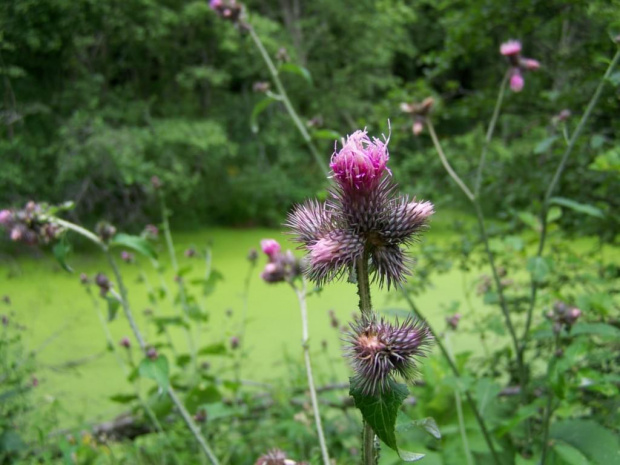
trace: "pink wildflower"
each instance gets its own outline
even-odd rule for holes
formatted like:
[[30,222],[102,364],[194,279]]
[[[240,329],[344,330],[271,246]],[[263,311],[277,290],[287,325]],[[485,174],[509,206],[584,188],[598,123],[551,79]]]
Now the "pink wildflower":
[[500,45],[500,53],[505,56],[509,56],[518,55],[521,51],[522,47],[520,42],[516,40],[510,40]]
[[272,239],[261,239],[261,245],[262,251],[272,259],[280,252],[281,248],[280,244],[276,240]]
[[524,85],[524,80],[520,70],[518,68],[514,68],[512,71],[510,79],[510,87],[513,92],[519,92],[523,89]]

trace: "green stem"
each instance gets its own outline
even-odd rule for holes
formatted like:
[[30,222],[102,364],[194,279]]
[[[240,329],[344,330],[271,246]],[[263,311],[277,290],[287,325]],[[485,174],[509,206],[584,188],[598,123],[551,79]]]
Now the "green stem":
[[[413,301],[406,290],[400,285],[402,293],[410,308],[417,318],[427,326],[454,375],[460,379],[461,375],[459,370],[441,339]],[[468,389],[465,389],[464,392],[466,399],[475,416],[486,443],[493,458],[495,465],[502,464],[496,451],[490,434],[486,426],[484,419],[480,413],[475,402]]]
[[[463,413],[461,397],[458,389],[454,389],[454,394],[458,420],[460,432],[464,450],[468,465],[472,465],[474,464],[465,428],[464,417]],[[447,350],[449,358],[453,359],[453,354],[451,349],[449,337],[447,332],[445,335],[445,346]]]
[[521,357],[520,346],[517,337],[510,315],[495,262],[494,257],[489,245],[489,239],[486,230],[484,218],[478,199],[469,189],[452,168],[447,159],[435,132],[431,119],[427,119],[427,126],[437,152],[444,167],[448,173],[461,189],[470,201],[474,207],[482,239],[492,272],[500,303],[500,307],[513,344],[517,363],[517,367],[522,389],[521,388],[522,397],[526,395],[525,388],[526,384],[526,371]]
[[556,362],[557,358],[556,354],[560,344],[560,336],[558,332],[555,337],[552,357],[553,357],[548,366],[547,375],[548,387],[547,385],[548,392],[547,403],[545,411],[545,415],[543,421],[543,436],[542,451],[540,465],[544,465],[546,461],[548,450],[549,434],[550,422],[552,414],[553,394],[553,389],[549,386],[550,384],[551,372]]
[[308,384],[308,388],[310,393],[312,406],[315,419],[316,427],[324,465],[330,465],[330,461],[325,438],[321,421],[318,399],[313,377],[312,367],[310,358],[309,341],[309,333],[307,312],[306,291],[306,283],[302,277],[302,288],[298,289],[292,282],[290,284],[297,296],[300,308],[302,324],[302,344]]
[[[133,316],[128,299],[128,293],[117,264],[108,249],[107,245],[100,240],[97,236],[81,227],[67,221],[57,218],[53,218],[56,223],[68,229],[75,231],[93,242],[101,248],[105,255],[111,267],[119,288],[121,299],[121,305],[134,335],[143,353],[146,355],[147,349],[146,343]],[[212,465],[220,465],[214,454],[184,405],[171,385],[167,391],[171,399],[206,456],[210,461]]]
[[[371,318],[372,313],[372,306],[370,290],[369,273],[368,264],[369,258],[369,254],[366,249],[361,257],[356,261],[356,273],[359,301],[359,308],[363,317]],[[377,461],[377,452],[375,446],[375,434],[371,426],[364,420],[362,439],[363,443],[362,450],[362,459],[364,465],[376,465]]]
[[166,244],[175,276],[178,281],[179,294],[182,309],[181,316],[186,324],[184,325],[184,329],[195,375],[198,371],[197,350],[191,330],[189,328],[191,327],[188,316],[188,311],[187,298],[182,278],[178,276],[179,268],[168,218],[168,211],[164,195],[163,190],[159,188],[158,192],[160,203],[160,207],[162,214],[162,225]]
[[[609,65],[601,81],[597,87],[568,143],[564,153],[545,194],[541,214],[541,221],[542,227],[540,240],[537,252],[537,257],[541,257],[546,243],[547,229],[547,216],[550,199],[565,168],[567,161],[574,149],[577,140],[581,134],[596,105],[597,104],[607,80],[617,65],[620,60],[620,48],[619,48]],[[523,343],[521,349],[524,353],[528,341],[532,318],[533,310],[535,305],[537,293],[537,283],[532,279],[531,288],[531,296],[530,305],[528,309],[523,337]]]
[[475,197],[474,195],[467,186],[456,173],[451,166],[447,159],[435,132],[434,127],[429,117],[426,121],[429,133],[434,144],[436,150],[445,169],[451,177],[461,189],[471,202],[475,202]]
[[316,148],[309,133],[291,103],[285,88],[280,80],[278,71],[265,48],[259,36],[251,25],[247,25],[250,36],[260,53],[269,71],[274,82],[282,102],[313,156],[322,171],[328,176],[329,172],[327,165]]
[[506,72],[501,84],[498,96],[490,123],[487,131],[480,158],[477,170],[474,193],[477,198],[479,195],[481,185],[483,169],[485,164],[488,147],[492,138],[499,115],[510,73]]

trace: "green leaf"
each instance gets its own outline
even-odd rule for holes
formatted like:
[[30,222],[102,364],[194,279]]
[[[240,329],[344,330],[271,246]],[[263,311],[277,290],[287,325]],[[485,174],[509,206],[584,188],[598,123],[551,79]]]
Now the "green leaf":
[[203,405],[215,403],[222,400],[222,396],[218,389],[212,385],[206,386],[197,386],[190,391],[187,395],[185,402],[187,408],[190,412],[194,412]]
[[167,390],[169,383],[169,366],[167,358],[163,355],[159,355],[156,359],[145,358],[140,362],[139,371],[140,376],[155,380],[162,390]]
[[547,259],[539,256],[529,258],[527,264],[526,269],[531,273],[533,281],[540,283],[545,281],[547,276],[550,271],[550,267]]
[[501,392],[501,387],[490,379],[488,378],[483,378],[478,381],[476,385],[476,389],[475,393],[477,401],[480,414],[484,416],[485,410],[489,405],[496,401],[497,395]]
[[252,111],[250,119],[251,130],[255,133],[259,132],[258,120],[258,116],[267,108],[273,103],[277,101],[277,100],[271,97],[267,97],[262,100],[256,103]]
[[73,269],[67,264],[66,259],[67,255],[70,253],[71,249],[70,245],[66,241],[63,235],[63,239],[59,242],[55,244],[52,250],[53,254],[60,265],[65,271],[72,273]]
[[545,139],[538,143],[534,149],[534,153],[537,154],[542,154],[546,152],[551,148],[554,143],[558,138],[558,136],[552,136]]
[[278,72],[286,72],[296,74],[302,77],[311,85],[313,85],[313,81],[310,72],[304,67],[297,65],[293,63],[284,63],[278,67]]
[[550,438],[568,444],[578,450],[596,465],[606,465],[614,463],[620,463],[620,442],[617,436],[599,424],[591,420],[581,420],[577,419],[560,421],[553,424],[550,429]]
[[616,87],[620,86],[620,71],[617,71],[608,76],[607,80],[615,87]]
[[227,352],[226,344],[222,343],[215,343],[204,347],[198,351],[198,354],[203,355],[225,355]]
[[115,394],[117,395],[110,396],[109,399],[114,402],[122,404],[126,404],[138,399],[137,395],[133,394]]
[[213,293],[215,289],[218,282],[224,280],[223,274],[217,270],[213,269],[207,278],[200,278],[192,280],[191,284],[199,285],[203,285],[203,295],[207,296]]
[[166,326],[178,326],[186,328],[189,328],[189,324],[184,321],[182,317],[178,316],[171,317],[156,317],[152,319],[153,323],[157,326],[157,334],[163,334],[166,330]]
[[322,130],[317,130],[312,133],[312,137],[316,139],[339,140],[341,139],[341,135],[336,131],[329,129],[320,129]]
[[360,410],[364,419],[372,428],[375,433],[384,443],[397,452],[401,458],[406,461],[417,461],[425,456],[422,454],[418,454],[398,449],[395,432],[395,425],[399,409],[408,394],[408,391],[405,385],[391,381],[387,390],[381,394],[374,396],[364,394],[360,388],[355,386],[351,381],[350,395],[354,398],[356,407]]
[[26,445],[19,434],[12,430],[8,430],[0,434],[0,452],[7,453],[13,453],[22,450],[26,449]]
[[591,205],[579,203],[575,201],[566,198],[560,197],[554,197],[550,199],[550,203],[553,203],[573,210],[577,212],[596,217],[600,218],[604,218],[604,213],[599,209]]
[[110,243],[111,246],[122,247],[128,248],[137,252],[151,259],[156,259],[157,255],[151,243],[147,240],[139,236],[130,235],[122,233],[119,233],[114,237]]
[[422,430],[436,439],[441,439],[441,434],[434,418],[430,417],[418,420],[413,420],[403,413],[399,411],[397,417],[397,422],[395,428],[396,432],[405,432],[413,429]]
[[529,212],[519,212],[518,217],[522,222],[529,226],[536,231],[540,232],[542,228],[541,226],[540,219]]
[[615,339],[620,340],[620,329],[614,326],[608,324],[602,323],[579,323],[571,329],[571,335],[594,335],[604,337],[617,338]]
[[555,206],[553,206],[548,210],[547,215],[547,223],[552,223],[559,219],[562,215],[562,211],[559,207]]
[[117,314],[120,307],[121,303],[116,297],[108,295],[108,296],[104,297],[108,304],[108,322],[111,322],[115,320]]

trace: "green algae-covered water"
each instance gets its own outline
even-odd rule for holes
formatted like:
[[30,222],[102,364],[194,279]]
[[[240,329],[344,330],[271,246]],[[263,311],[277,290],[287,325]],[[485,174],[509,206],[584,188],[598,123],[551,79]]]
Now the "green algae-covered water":
[[[63,271],[49,253],[40,258],[21,258],[16,262],[3,262],[0,266],[0,296],[10,296],[11,306],[0,303],[0,314],[10,314],[11,319],[25,326],[24,341],[27,349],[36,352],[39,366],[36,375],[40,382],[37,388],[41,399],[59,401],[61,423],[68,427],[86,421],[110,419],[124,407],[108,399],[113,394],[133,392],[114,355],[106,349],[106,339],[92,301],[79,280],[79,272],[91,276],[100,271],[112,275],[102,256],[94,254],[72,256],[69,261],[75,272],[71,274]],[[213,268],[223,275],[214,292],[202,301],[211,318],[194,333],[198,346],[202,347],[238,335],[244,307],[243,290],[249,266],[246,256],[250,248],[258,248],[261,238],[274,238],[289,246],[286,237],[278,230],[244,230],[215,228],[174,235],[179,266],[193,265],[187,281],[205,274],[204,260],[184,257],[183,251],[190,246],[200,248],[211,243]],[[275,383],[291,367],[284,362],[287,357],[301,364],[301,324],[296,296],[285,283],[268,285],[258,277],[266,258],[260,256],[251,280],[247,311],[246,348],[248,356],[242,366],[241,379]],[[330,325],[329,310],[333,310],[342,325],[349,321],[358,304],[354,285],[343,282],[327,286],[320,294],[308,297],[310,334],[315,368],[319,374],[319,383],[347,379],[347,369],[340,355],[339,332]],[[146,322],[145,309],[154,310],[161,316],[175,316],[177,311],[168,298],[156,310],[148,300],[146,282],[139,277],[142,273],[151,286],[160,286],[160,276],[145,258],[138,257],[138,264],[121,264],[121,269],[129,288],[130,303],[148,340],[164,340],[156,334],[155,326]],[[445,328],[444,317],[454,311],[453,302],[464,300],[465,288],[471,288],[475,275],[466,276],[460,271],[454,270],[436,278],[433,288],[415,300],[431,323],[439,329]],[[407,308],[395,292],[373,290],[373,302],[376,309]],[[476,336],[458,333],[451,340],[456,351],[481,349]],[[424,236],[425,243],[443,242],[451,232],[439,220]],[[120,314],[109,326],[114,342],[131,334],[124,316]],[[160,262],[167,269],[164,274],[171,297],[176,286],[162,242],[160,246]],[[229,363],[223,365],[205,355],[198,361],[211,363],[213,371],[223,378],[233,379]],[[179,353],[187,352],[186,334],[181,329],[171,329],[171,336]],[[472,307],[483,309],[478,298],[470,296]],[[461,306],[458,311],[465,314],[464,322],[468,320],[467,308]],[[99,300],[102,312],[107,312],[104,301]],[[327,350],[320,349],[326,343]]]

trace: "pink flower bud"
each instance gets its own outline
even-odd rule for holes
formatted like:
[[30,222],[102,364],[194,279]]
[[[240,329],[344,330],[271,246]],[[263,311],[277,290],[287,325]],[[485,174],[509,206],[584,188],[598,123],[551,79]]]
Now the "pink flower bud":
[[519,69],[518,68],[514,68],[512,72],[512,74],[510,78],[510,87],[513,92],[519,92],[523,89],[524,85],[524,80]]
[[222,0],[210,0],[209,4],[210,8],[214,10],[220,8],[222,5]]
[[520,60],[520,65],[527,70],[532,71],[538,70],[540,67],[540,62],[537,60],[528,58],[524,58]]
[[521,43],[516,40],[510,40],[500,45],[500,53],[504,56],[511,56],[518,55],[521,51]]
[[16,227],[11,230],[10,237],[12,241],[18,241],[22,238],[23,234],[23,232],[21,228],[20,227]]
[[120,346],[125,348],[128,349],[131,347],[131,343],[128,337],[123,337],[120,342]]
[[12,214],[11,211],[7,210],[1,210],[0,213],[0,225],[1,225],[5,226],[9,224],[12,218]]
[[262,239],[261,242],[261,247],[263,252],[267,255],[273,260],[275,256],[280,252],[281,248],[280,244],[276,240],[272,239]]
[[414,136],[417,136],[423,132],[424,127],[423,123],[419,120],[415,120],[413,124],[412,129]]

